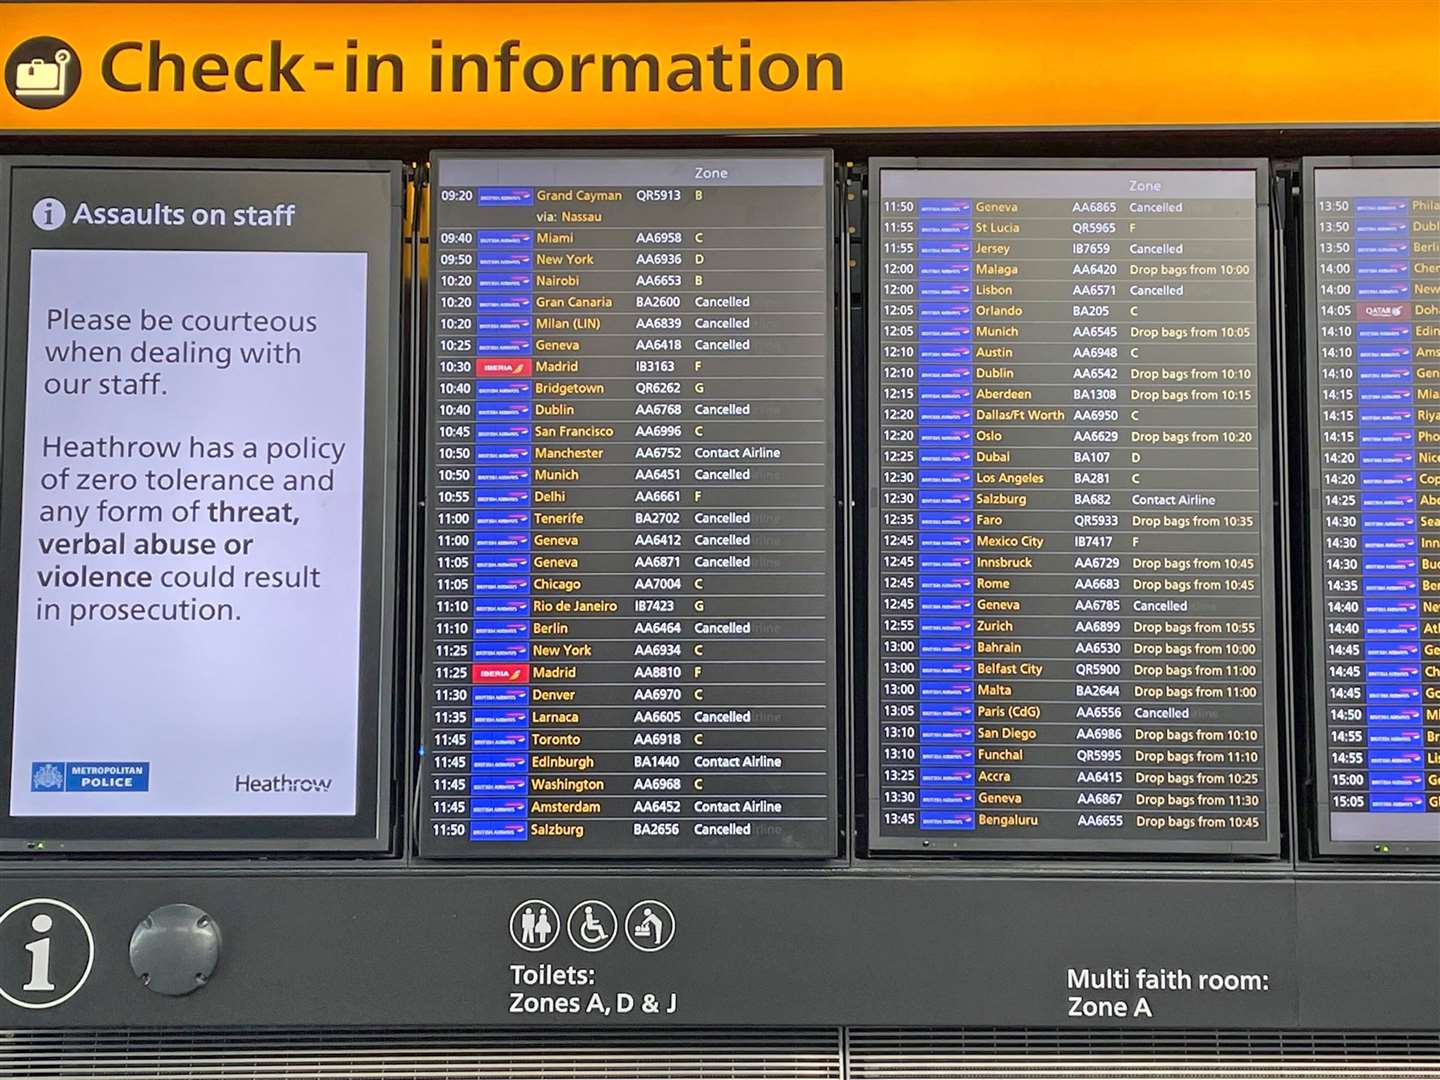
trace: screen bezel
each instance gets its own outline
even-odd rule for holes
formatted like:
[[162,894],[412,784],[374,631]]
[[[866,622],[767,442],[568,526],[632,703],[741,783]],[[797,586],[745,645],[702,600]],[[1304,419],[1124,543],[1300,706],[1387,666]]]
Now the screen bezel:
[[[880,230],[883,172],[887,170],[1073,171],[1092,170],[1249,171],[1255,174],[1256,224],[1255,284],[1259,399],[1260,514],[1259,529],[1264,679],[1272,691],[1264,698],[1266,839],[1262,840],[1218,841],[1176,841],[1098,837],[1090,841],[1042,838],[973,838],[940,834],[932,838],[881,836],[880,826],[879,725],[879,550],[873,539],[879,535],[879,438],[868,439],[866,584],[867,692],[865,713],[867,852],[879,856],[947,856],[1043,853],[1077,856],[1143,857],[1151,855],[1279,858],[1282,854],[1282,817],[1279,637],[1282,620],[1278,600],[1274,499],[1276,494],[1274,424],[1280,423],[1275,392],[1277,353],[1272,305],[1271,161],[1263,158],[985,158],[871,157],[866,232],[873,242]],[[880,325],[876,305],[880,281],[880,258],[867,251],[866,290],[866,415],[856,420],[878,434]]]
[[367,327],[384,326],[383,340],[371,333],[366,346],[359,637],[360,675],[357,691],[356,813],[343,816],[14,816],[10,811],[10,767],[12,753],[18,597],[14,588],[0,592],[0,762],[0,853],[138,852],[157,853],[382,852],[390,849],[395,698],[394,646],[397,570],[397,507],[402,230],[404,174],[399,162],[196,158],[88,157],[17,157],[0,160],[0,253],[5,271],[18,259],[26,269],[0,283],[0,487],[0,565],[12,583],[18,574],[26,386],[25,322],[16,330],[17,356],[8,355],[8,318],[13,304],[24,317],[29,306],[28,252],[13,250],[10,220],[14,174],[20,170],[96,172],[113,171],[385,174],[389,178],[387,215],[375,225],[375,239],[387,256],[367,263]]
[[1308,156],[1301,161],[1301,214],[1303,233],[1301,272],[1304,324],[1302,365],[1305,393],[1307,434],[1305,451],[1308,540],[1304,548],[1309,561],[1306,598],[1309,614],[1305,622],[1311,680],[1309,733],[1310,745],[1306,759],[1314,794],[1309,803],[1314,815],[1314,853],[1319,856],[1352,856],[1418,858],[1440,856],[1440,840],[1331,840],[1328,771],[1324,757],[1328,747],[1323,613],[1324,585],[1321,515],[1319,420],[1319,337],[1316,259],[1315,171],[1418,168],[1440,171],[1440,156],[1407,155],[1403,156]]
[[[568,852],[557,848],[528,849],[524,843],[462,846],[449,840],[438,841],[427,833],[428,755],[422,756],[415,785],[412,850],[427,864],[450,862],[490,866],[527,865],[548,861],[569,866],[592,864],[609,866],[648,862],[679,866],[728,864],[801,863],[825,864],[841,857],[840,771],[846,758],[840,729],[844,720],[838,659],[849,647],[840,621],[853,575],[847,575],[840,497],[845,449],[840,440],[842,411],[846,408],[842,367],[849,362],[848,346],[836,330],[835,310],[828,321],[826,376],[832,407],[827,413],[828,499],[835,512],[827,523],[832,557],[827,562],[829,590],[835,619],[830,633],[828,665],[830,721],[827,734],[828,834],[831,840],[827,849],[774,848],[745,850],[705,849],[586,848]],[[654,149],[593,149],[477,151],[432,151],[428,181],[432,198],[427,237],[440,227],[434,198],[438,169],[446,160],[551,159],[810,158],[823,161],[822,189],[826,201],[825,239],[826,293],[832,305],[838,304],[835,232],[838,213],[833,150],[826,148],[709,149],[683,146]],[[433,530],[427,514],[421,522],[422,534],[417,636],[424,644],[421,654],[426,668],[416,678],[424,690],[416,718],[415,743],[423,744],[429,728],[429,693],[434,684],[429,658],[433,624]],[[435,419],[432,389],[437,379],[432,334],[434,296],[421,307],[423,354],[417,360],[425,379],[423,431],[414,438],[422,460],[425,506],[432,505],[434,474],[428,456]],[[432,241],[428,255],[429,280],[433,283],[438,272],[438,248]]]

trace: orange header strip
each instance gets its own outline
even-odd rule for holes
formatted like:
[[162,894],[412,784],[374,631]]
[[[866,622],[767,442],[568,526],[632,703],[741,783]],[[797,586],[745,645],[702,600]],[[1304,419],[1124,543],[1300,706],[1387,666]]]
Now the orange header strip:
[[[1062,126],[1297,125],[1440,123],[1440,0],[892,0],[884,2],[354,4],[252,3],[0,3],[0,43],[8,92],[0,92],[0,131],[721,131]],[[52,56],[62,46],[72,57],[61,73]]]

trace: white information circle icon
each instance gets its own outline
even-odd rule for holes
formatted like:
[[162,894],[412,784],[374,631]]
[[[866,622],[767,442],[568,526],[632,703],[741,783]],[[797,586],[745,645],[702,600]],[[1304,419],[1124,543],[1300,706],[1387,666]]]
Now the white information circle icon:
[[56,909],[69,915],[83,932],[87,949],[87,955],[83,971],[73,985],[51,1000],[29,1001],[15,997],[0,983],[0,997],[18,1007],[35,1010],[53,1008],[69,1000],[84,986],[92,970],[95,956],[95,943],[92,931],[84,917],[71,905],[53,898],[33,898],[14,904],[0,916],[0,927],[13,918],[26,919],[29,930],[38,933],[47,933],[54,929],[54,919],[51,913],[42,910],[31,915],[27,910],[39,906]]
[[52,197],[45,197],[37,201],[32,212],[32,220],[37,227],[45,231],[55,231],[64,225],[68,216],[67,208],[59,199]]

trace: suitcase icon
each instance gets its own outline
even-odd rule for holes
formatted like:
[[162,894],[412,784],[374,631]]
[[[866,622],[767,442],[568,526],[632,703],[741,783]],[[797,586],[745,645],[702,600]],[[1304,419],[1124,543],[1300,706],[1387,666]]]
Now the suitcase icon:
[[40,58],[35,58],[18,66],[15,78],[15,96],[20,97],[64,97],[68,89],[68,67],[72,58],[70,51],[62,48],[56,51],[53,63]]

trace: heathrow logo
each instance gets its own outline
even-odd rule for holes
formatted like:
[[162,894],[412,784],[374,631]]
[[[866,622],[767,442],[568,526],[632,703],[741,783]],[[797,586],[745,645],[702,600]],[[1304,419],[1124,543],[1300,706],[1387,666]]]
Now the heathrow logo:
[[81,64],[73,48],[61,39],[42,36],[28,39],[13,50],[6,61],[4,76],[6,88],[13,99],[21,105],[35,109],[48,109],[64,104],[75,92],[81,79]]

